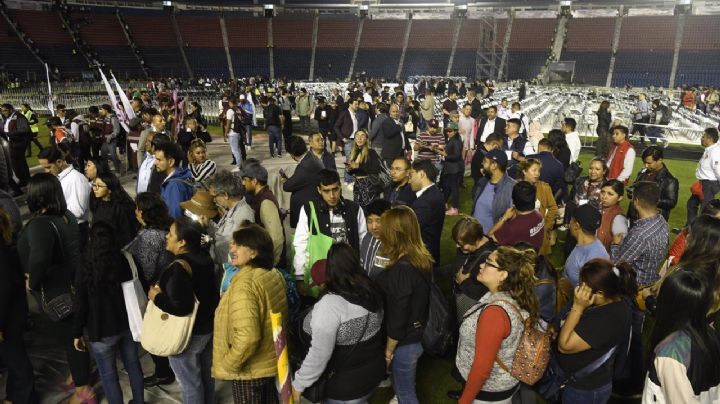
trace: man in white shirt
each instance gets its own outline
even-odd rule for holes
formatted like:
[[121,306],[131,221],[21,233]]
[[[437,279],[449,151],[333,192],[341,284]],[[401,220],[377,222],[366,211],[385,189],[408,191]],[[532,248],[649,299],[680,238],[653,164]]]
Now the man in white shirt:
[[313,209],[319,226],[318,233],[331,238],[336,242],[346,242],[359,252],[359,243],[365,236],[367,232],[367,223],[362,209],[355,202],[342,199],[340,180],[337,171],[324,169],[319,172],[317,190],[321,196],[321,200],[315,200],[304,203],[300,211],[293,240],[293,246],[295,250],[295,255],[293,261],[294,274],[298,283],[302,282],[314,262],[309,262],[310,257],[308,246],[311,220]]
[[511,111],[510,118],[516,118],[520,120],[521,124],[519,132],[522,137],[527,139],[528,135],[529,121],[529,117],[522,112],[520,102],[514,102],[511,107]]
[[687,224],[689,225],[697,215],[701,205],[703,205],[714,198],[717,193],[720,192],[720,145],[718,144],[719,134],[717,128],[707,128],[701,138],[701,145],[706,148],[702,157],[698,164],[696,171],[696,177],[702,186],[702,199],[693,191],[687,203]]
[[464,146],[466,150],[470,150],[475,148],[476,128],[476,120],[471,116],[472,110],[472,105],[468,103],[464,105],[462,109],[462,113],[460,114],[458,123],[459,133],[463,141]]
[[90,198],[91,186],[87,178],[81,173],[68,164],[61,152],[55,147],[43,149],[38,156],[38,161],[45,171],[58,177],[66,200],[67,208],[77,219],[80,232],[80,238],[81,250],[84,246],[88,228],[89,200]]
[[155,132],[150,131],[145,140],[145,157],[138,170],[138,179],[136,189],[136,193],[139,194],[147,191],[150,179],[154,171],[155,160],[154,153],[154,146],[151,144],[155,136]]
[[228,99],[229,108],[226,113],[225,127],[224,130],[229,143],[230,143],[231,151],[238,168],[235,170],[237,171],[241,165],[244,157],[245,152],[244,139],[242,133],[244,128],[235,126],[241,125],[239,118],[236,123],[235,115],[240,112],[237,110],[238,106],[238,98],[233,96]]
[[571,154],[570,163],[574,162],[578,160],[581,151],[582,145],[579,136],[579,134],[575,131],[576,127],[576,121],[574,118],[566,117],[561,125],[561,129],[564,134],[566,138],[566,142],[570,150]]
[[508,102],[507,98],[502,98],[501,102],[497,107],[497,116],[507,121],[507,120],[511,118],[511,112],[509,107],[508,106]]

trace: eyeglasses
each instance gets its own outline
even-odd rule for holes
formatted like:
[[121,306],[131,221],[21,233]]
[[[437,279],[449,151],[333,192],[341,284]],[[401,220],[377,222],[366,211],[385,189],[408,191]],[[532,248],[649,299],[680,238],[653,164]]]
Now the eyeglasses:
[[486,262],[483,262],[484,265],[493,267],[499,270],[501,269],[497,264],[493,263],[488,260],[484,261]]
[[92,188],[97,189],[103,188],[107,188],[107,185],[96,184],[92,184]]

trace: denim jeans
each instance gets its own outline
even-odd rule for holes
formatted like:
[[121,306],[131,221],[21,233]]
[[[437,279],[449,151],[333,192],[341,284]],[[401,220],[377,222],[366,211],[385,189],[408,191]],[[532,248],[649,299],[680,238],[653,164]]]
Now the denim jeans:
[[605,404],[610,399],[612,391],[612,382],[606,385],[592,390],[585,390],[577,389],[571,386],[565,387],[562,394],[562,404]]
[[252,146],[252,125],[244,125],[245,131],[245,144],[249,146]]
[[417,343],[400,346],[395,349],[392,364],[392,384],[398,399],[399,404],[419,404],[415,388],[417,363],[423,352],[422,343]]
[[273,156],[278,155],[282,155],[282,135],[281,131],[279,127],[274,125],[271,125],[267,127],[268,140],[269,142],[270,155]]
[[241,135],[233,131],[231,131],[228,136],[228,141],[230,144],[232,154],[238,167],[240,167],[242,163],[243,159],[242,158],[242,154],[240,149],[241,145],[240,138]]
[[344,400],[324,399],[322,404],[363,404],[368,403],[370,399],[375,392],[375,388],[374,390],[362,397],[356,399],[348,400]]
[[99,341],[90,342],[90,347],[95,357],[98,370],[100,376],[107,401],[111,404],[124,404],[123,395],[119,382],[116,361],[117,350],[119,349],[123,363],[128,373],[134,403],[144,403],[143,393],[144,395],[143,375],[138,356],[138,350],[137,345],[133,340],[129,331],[124,333],[103,338]]
[[116,175],[120,175],[121,163],[117,154],[117,143],[116,139],[111,141],[102,143],[100,151],[101,157],[113,162],[116,173]]
[[720,182],[716,181],[708,181],[702,180],[703,192],[703,196],[704,202],[701,203],[700,199],[693,195],[689,198],[686,205],[687,213],[687,219],[686,226],[690,224],[696,217],[704,204],[713,199],[718,192],[720,192]]
[[[343,149],[345,153],[346,160],[349,160],[351,155],[354,143],[354,139],[344,139],[343,148]],[[353,177],[347,173],[347,169],[345,172],[344,178],[345,182],[349,183],[353,182]]]
[[212,332],[204,335],[193,335],[185,351],[178,355],[169,356],[170,365],[173,370],[180,385],[182,393],[182,402],[185,404],[202,404],[206,403],[211,404],[215,404],[214,393],[214,381],[211,376],[212,348]]
[[647,136],[652,144],[654,145],[657,141],[661,141],[665,139],[662,132],[662,128],[656,127],[649,127],[647,130]]

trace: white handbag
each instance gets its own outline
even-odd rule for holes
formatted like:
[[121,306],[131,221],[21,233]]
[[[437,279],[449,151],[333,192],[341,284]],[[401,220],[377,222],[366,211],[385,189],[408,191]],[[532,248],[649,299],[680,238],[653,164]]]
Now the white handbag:
[[132,255],[128,251],[122,250],[123,254],[127,260],[130,266],[132,274],[132,279],[121,284],[130,329],[134,341],[140,342],[143,319],[148,302],[147,295],[144,290],[140,281],[136,264]]
[[[157,307],[153,301],[149,301],[147,307],[143,320],[141,339],[141,345],[148,352],[154,355],[165,357],[182,353],[187,347],[192,336],[192,331],[195,321],[199,303],[195,296],[193,312],[185,316],[176,316],[166,313]],[[190,266],[185,260],[174,260],[178,263],[192,276],[192,271]]]

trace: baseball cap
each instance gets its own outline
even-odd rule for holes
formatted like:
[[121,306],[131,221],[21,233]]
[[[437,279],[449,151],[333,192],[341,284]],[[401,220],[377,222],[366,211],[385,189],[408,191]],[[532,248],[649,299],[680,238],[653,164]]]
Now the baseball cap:
[[242,101],[246,99],[245,95],[244,94],[240,94],[238,98],[238,100]]
[[485,158],[492,160],[496,162],[503,167],[507,167],[508,162],[508,158],[506,153],[503,151],[499,149],[494,149],[489,152],[485,154]]
[[239,172],[240,177],[246,177],[253,178],[266,183],[268,180],[268,171],[259,163],[254,161],[252,162],[247,162],[243,163]]
[[452,129],[457,131],[458,129],[458,125],[455,123],[454,122],[450,122],[447,127],[447,129]]
[[600,226],[601,220],[601,215],[598,209],[594,206],[588,203],[586,203],[576,208],[572,216],[576,221],[585,231],[594,233]]
[[312,287],[321,285],[327,283],[327,273],[326,269],[327,259],[322,259],[315,262],[311,268],[311,281],[310,286]]
[[432,119],[428,121],[428,126],[430,127],[437,128],[439,127],[439,123],[437,119]]

